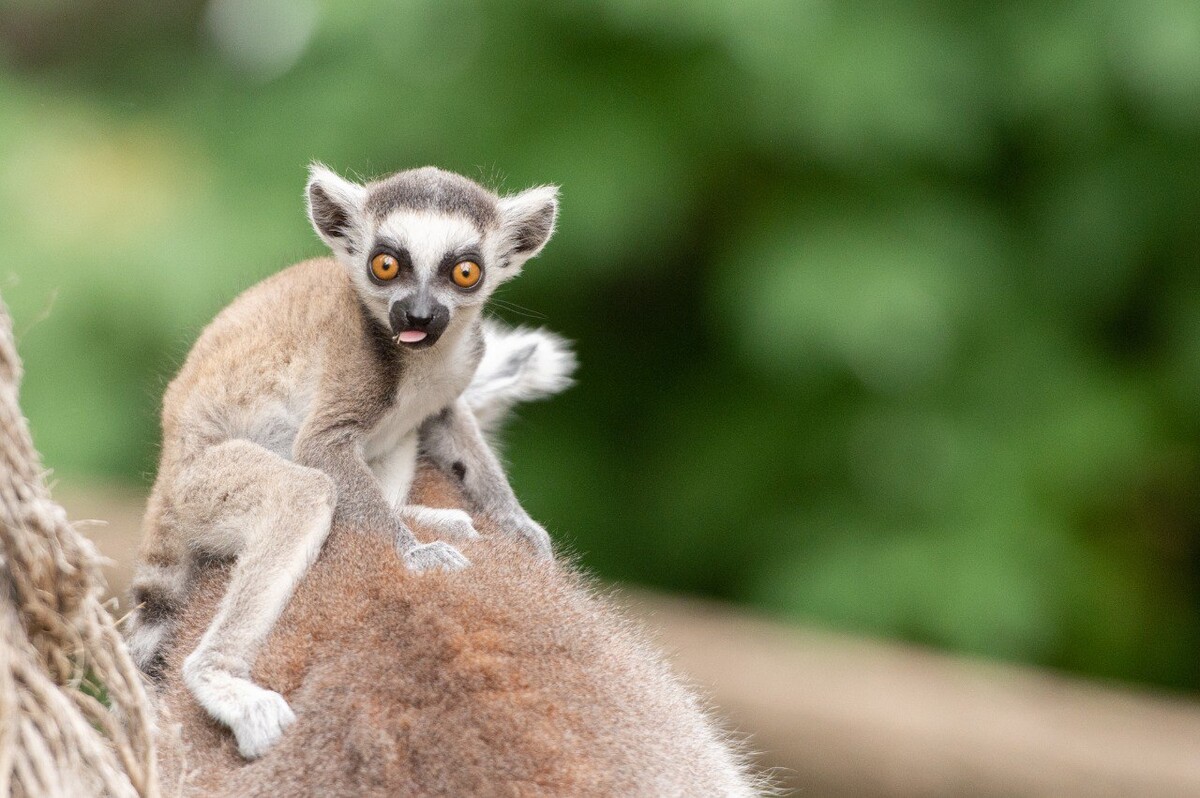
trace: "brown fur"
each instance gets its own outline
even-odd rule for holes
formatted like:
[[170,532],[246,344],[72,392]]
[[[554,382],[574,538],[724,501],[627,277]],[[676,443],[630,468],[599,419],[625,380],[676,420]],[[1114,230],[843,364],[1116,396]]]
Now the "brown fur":
[[[396,364],[381,363],[373,338],[359,329],[369,322],[342,267],[327,258],[302,262],[271,277],[245,292],[206,328],[163,399],[163,448],[158,475],[148,511],[142,559],[152,564],[173,563],[186,556],[188,530],[180,530],[172,514],[171,491],[176,474],[205,448],[230,438],[262,436],[270,428],[272,413],[263,406],[287,396],[323,369],[319,382],[323,413],[308,421],[309,428],[370,426],[385,410],[396,384]],[[354,497],[338,496],[340,514],[350,511]],[[390,517],[371,520],[379,524],[383,533],[389,532]],[[327,418],[339,412],[345,418]]]
[[[182,739],[163,756],[164,785],[180,779],[188,796],[503,796],[738,796],[755,794],[739,758],[690,692],[635,629],[572,567],[537,557],[529,547],[482,522],[483,537],[461,544],[475,566],[462,572],[412,574],[384,538],[334,527],[321,556],[298,588],[255,663],[252,676],[257,683],[284,694],[299,718],[272,750],[250,764],[238,757],[232,736],[197,705],[180,679],[180,665],[209,623],[228,578],[228,566],[214,565],[201,574],[167,653],[161,697],[165,725],[182,723]],[[441,473],[424,466],[413,489],[414,500],[432,506],[459,506],[462,499]]]

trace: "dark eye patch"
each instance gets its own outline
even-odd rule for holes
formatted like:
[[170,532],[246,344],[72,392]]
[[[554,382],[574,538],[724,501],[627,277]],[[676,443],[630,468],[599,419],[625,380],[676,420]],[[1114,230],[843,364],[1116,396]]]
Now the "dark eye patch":
[[372,269],[372,260],[380,254],[388,254],[395,258],[399,265],[401,275],[407,272],[411,273],[413,267],[411,257],[406,249],[387,240],[380,239],[376,242],[369,252],[365,265],[367,273],[372,282],[378,285],[386,285],[388,281],[382,281],[375,276]]
[[474,261],[483,269],[485,265],[477,248],[473,246],[467,246],[450,251],[444,255],[439,264],[438,271],[448,273],[451,268],[456,264],[462,261],[467,260]]

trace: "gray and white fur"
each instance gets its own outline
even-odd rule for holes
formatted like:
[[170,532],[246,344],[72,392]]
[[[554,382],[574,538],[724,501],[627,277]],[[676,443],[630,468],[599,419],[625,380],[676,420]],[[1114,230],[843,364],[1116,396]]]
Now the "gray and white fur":
[[[197,566],[208,559],[237,559],[217,615],[183,666],[184,683],[210,715],[233,730],[241,755],[255,759],[273,745],[295,718],[282,695],[255,685],[248,676],[256,654],[334,525],[391,539],[410,570],[459,569],[469,564],[456,547],[442,540],[419,544],[410,524],[435,527],[443,538],[475,536],[470,514],[406,505],[419,451],[456,477],[472,512],[495,518],[547,558],[552,555],[549,535],[522,509],[484,435],[515,402],[550,394],[567,386],[575,360],[562,340],[544,331],[504,329],[481,318],[485,299],[543,248],[554,230],[558,189],[543,186],[503,198],[460,176],[427,166],[360,186],[314,164],[307,189],[309,218],[335,257],[299,263],[245,292],[205,329],[163,399],[163,453],[148,507],[139,569],[134,579],[130,647],[141,667],[152,674]],[[464,288],[452,275],[475,265],[479,282]],[[381,252],[391,258],[385,280],[371,266]]]

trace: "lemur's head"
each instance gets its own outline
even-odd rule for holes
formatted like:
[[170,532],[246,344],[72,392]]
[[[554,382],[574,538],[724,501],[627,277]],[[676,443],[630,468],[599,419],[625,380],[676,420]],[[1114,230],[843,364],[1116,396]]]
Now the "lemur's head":
[[557,187],[543,186],[501,198],[467,178],[432,167],[409,170],[363,185],[345,180],[320,164],[312,165],[307,190],[308,210],[313,226],[348,272],[366,307],[389,328],[397,345],[415,348],[432,346],[459,316],[474,318],[492,291],[519,272],[524,263],[541,251],[553,232],[557,210]]

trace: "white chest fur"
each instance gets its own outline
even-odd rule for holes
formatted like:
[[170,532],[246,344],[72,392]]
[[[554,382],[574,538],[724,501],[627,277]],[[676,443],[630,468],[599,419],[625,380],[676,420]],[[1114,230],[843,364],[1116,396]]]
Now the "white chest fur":
[[469,353],[467,340],[445,341],[430,350],[411,353],[401,377],[392,406],[381,418],[365,440],[363,454],[392,505],[403,503],[407,496],[415,468],[419,427],[424,420],[452,404],[463,392],[474,374],[475,364]]

